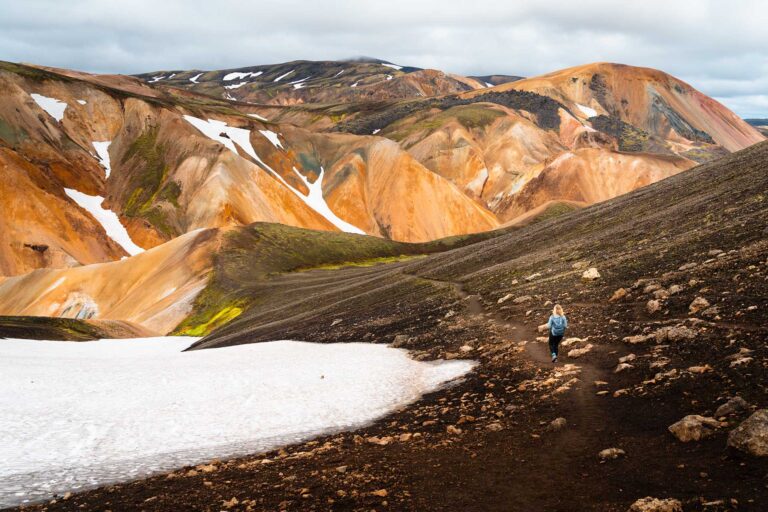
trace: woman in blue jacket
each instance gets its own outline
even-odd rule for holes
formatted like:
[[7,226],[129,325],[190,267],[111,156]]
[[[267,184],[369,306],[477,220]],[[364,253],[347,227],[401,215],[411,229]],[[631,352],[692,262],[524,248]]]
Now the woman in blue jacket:
[[557,304],[553,307],[553,312],[546,324],[549,330],[549,347],[553,363],[557,362],[559,347],[559,345],[562,340],[568,325],[567,319],[561,305]]

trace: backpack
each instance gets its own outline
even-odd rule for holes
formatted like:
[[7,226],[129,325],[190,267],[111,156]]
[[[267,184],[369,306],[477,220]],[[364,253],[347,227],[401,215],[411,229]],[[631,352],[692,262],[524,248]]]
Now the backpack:
[[561,316],[555,316],[553,315],[550,321],[550,326],[551,334],[555,336],[560,336],[564,335],[566,322],[565,317]]

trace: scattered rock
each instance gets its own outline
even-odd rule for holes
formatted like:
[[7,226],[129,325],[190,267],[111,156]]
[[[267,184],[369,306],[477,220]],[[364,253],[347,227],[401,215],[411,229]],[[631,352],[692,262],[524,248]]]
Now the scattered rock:
[[618,361],[620,364],[623,363],[627,363],[635,360],[637,357],[635,354],[631,353],[627,355],[619,358]]
[[718,306],[711,306],[701,312],[701,315],[708,318],[713,318],[717,317],[720,313],[719,308]]
[[585,341],[584,339],[576,337],[571,337],[567,338],[561,342],[561,346],[566,347],[567,347],[580,342]]
[[525,280],[528,281],[532,281],[540,277],[541,277],[542,274],[540,273],[535,273],[531,275],[526,277]]
[[659,284],[655,283],[651,283],[646,286],[643,290],[643,294],[648,294],[660,289],[661,287]]
[[768,456],[768,409],[761,409],[754,413],[729,434],[728,439],[728,446],[749,454],[755,456],[763,457]]
[[550,422],[548,429],[554,432],[559,431],[563,429],[567,426],[567,421],[564,417],[559,417]]
[[591,343],[580,349],[574,349],[570,350],[567,354],[569,358],[578,358],[588,353],[592,350],[593,346]]
[[730,399],[724,404],[719,407],[715,412],[715,416],[718,417],[726,416],[737,413],[745,411],[749,409],[749,405],[741,396],[735,396]]
[[673,326],[669,327],[663,327],[657,330],[653,335],[658,343],[671,342],[675,342],[694,339],[696,336],[696,331],[684,326]]
[[608,448],[603,450],[599,452],[598,457],[603,461],[612,460],[626,455],[625,451],[619,448],[611,447],[613,448]]
[[695,314],[701,311],[710,307],[710,303],[704,298],[699,296],[695,298],[689,306],[689,310],[690,314]]
[[333,327],[339,324],[343,321],[343,319],[337,318],[338,319],[334,319],[331,324],[331,327]]
[[649,314],[653,314],[657,312],[661,309],[661,304],[659,300],[649,300],[646,305],[646,309]]
[[391,345],[394,348],[399,348],[404,346],[408,343],[409,339],[409,336],[400,334],[402,335],[396,335]]
[[587,267],[589,263],[590,262],[584,261],[579,261],[572,264],[572,269],[577,270],[583,269]]
[[385,497],[388,495],[388,491],[385,489],[380,489],[371,492],[371,495],[379,497]]
[[454,435],[458,435],[462,433],[462,429],[458,428],[453,425],[448,425],[446,428],[446,432],[449,434]]
[[501,423],[497,422],[492,422],[494,423],[491,423],[486,426],[486,430],[493,432],[497,432],[503,430],[503,427]]
[[669,295],[675,295],[683,291],[683,287],[680,285],[673,285],[668,288],[668,291]]
[[624,342],[631,344],[637,344],[644,343],[655,337],[653,334],[648,335],[635,335],[622,338]]
[[498,299],[497,303],[500,304],[501,304],[513,297],[513,294],[509,293]]
[[661,499],[650,497],[645,497],[634,502],[627,511],[630,512],[683,512],[682,504],[679,500],[673,499]]
[[516,304],[519,304],[531,301],[533,298],[530,296],[522,296],[514,299],[512,302]]
[[609,300],[609,302],[614,302],[619,301],[623,299],[628,295],[628,291],[624,288],[618,288],[613,294]]
[[[705,365],[701,366],[703,365],[692,366],[687,369],[689,372],[697,374],[701,374],[711,372],[713,371],[713,369],[710,365],[706,364]],[[717,413],[716,416],[718,416]]]
[[716,419],[697,415],[687,415],[679,421],[669,426],[668,429],[677,439],[683,442],[698,441],[707,437],[714,433],[720,424]]
[[613,373],[620,373],[626,370],[629,370],[634,368],[635,367],[630,364],[626,363],[620,363],[615,368]]
[[698,266],[698,264],[694,262],[693,262],[682,265],[677,269],[680,271],[684,271],[692,269]]
[[598,268],[592,267],[588,269],[582,274],[582,279],[588,281],[593,281],[600,278],[601,276],[597,269]]

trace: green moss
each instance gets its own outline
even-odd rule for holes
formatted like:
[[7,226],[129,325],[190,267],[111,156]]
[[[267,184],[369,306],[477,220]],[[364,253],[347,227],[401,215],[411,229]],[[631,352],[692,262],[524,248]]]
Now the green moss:
[[22,128],[7,122],[0,117],[0,138],[12,147],[20,144],[21,142],[29,137],[28,133]]
[[228,305],[211,315],[209,310],[208,318],[190,318],[181,326],[177,327],[174,334],[188,336],[204,336],[210,333],[216,328],[225,324],[236,318],[242,313],[243,309],[232,305]]
[[379,257],[362,260],[323,264],[311,267],[301,268],[294,270],[298,272],[304,272],[312,270],[336,270],[348,267],[370,267],[381,264],[412,260],[425,257],[425,255],[399,255],[397,256]]

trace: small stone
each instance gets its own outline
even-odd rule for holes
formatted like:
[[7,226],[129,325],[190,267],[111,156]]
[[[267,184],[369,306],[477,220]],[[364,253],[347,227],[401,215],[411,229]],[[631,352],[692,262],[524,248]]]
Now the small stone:
[[663,327],[657,330],[654,334],[657,343],[672,342],[676,342],[695,339],[696,335],[696,331],[684,326],[671,326],[669,327]]
[[567,354],[569,358],[578,358],[592,351],[593,346],[591,343],[580,349],[574,349],[570,350]]
[[534,299],[530,296],[522,296],[514,299],[512,302],[516,304],[520,304],[528,302]]
[[635,354],[631,353],[627,355],[619,358],[618,361],[620,363],[627,363],[635,360],[637,357]]
[[409,339],[409,336],[400,334],[395,336],[391,346],[394,348],[399,348],[404,346],[408,343]]
[[716,410],[715,415],[717,417],[727,416],[733,414],[749,410],[749,405],[742,397],[738,396],[734,396]]
[[654,300],[649,300],[646,305],[646,309],[649,314],[653,314],[657,312],[661,309],[661,304],[659,300],[652,299]]
[[532,281],[540,277],[541,277],[542,274],[540,273],[535,273],[531,275],[530,275],[525,278],[526,281]]
[[668,429],[677,439],[683,442],[698,441],[707,437],[713,434],[720,424],[716,419],[697,415],[688,415],[677,422],[669,426]]
[[599,452],[598,457],[603,461],[612,460],[626,455],[625,451],[619,448],[608,448],[603,450]]
[[668,288],[668,291],[669,295],[675,295],[679,293],[684,289],[681,285],[673,285]]
[[388,491],[385,489],[380,489],[371,492],[371,495],[379,497],[385,497],[388,495]]
[[699,296],[695,298],[689,306],[689,314],[695,314],[701,311],[710,307],[710,303],[704,298]]
[[486,426],[486,430],[493,432],[497,432],[503,430],[503,427],[501,423],[497,422],[492,422],[494,423],[491,423]]
[[618,288],[613,294],[609,300],[609,302],[614,302],[619,301],[623,299],[628,295],[628,291],[624,288]]
[[550,422],[548,429],[554,432],[559,431],[563,429],[567,426],[567,420],[562,417],[558,417]]
[[454,435],[458,435],[462,433],[462,429],[455,427],[457,426],[452,425],[448,425],[446,428],[446,432],[449,434]]
[[596,267],[592,267],[588,269],[582,274],[582,279],[588,281],[593,281],[599,279],[601,276],[599,272]]
[[509,293],[498,299],[497,304],[502,304],[508,300],[513,297],[513,294]]
[[683,512],[682,504],[679,500],[673,499],[661,499],[650,497],[645,497],[634,502],[630,507],[627,512]]
[[339,466],[334,469],[339,473],[346,473],[348,466],[344,465],[343,466]]
[[613,373],[620,373],[624,371],[629,370],[634,368],[635,367],[630,364],[626,363],[620,363],[615,368]]

